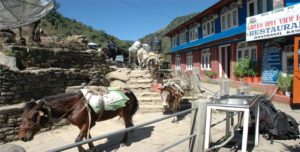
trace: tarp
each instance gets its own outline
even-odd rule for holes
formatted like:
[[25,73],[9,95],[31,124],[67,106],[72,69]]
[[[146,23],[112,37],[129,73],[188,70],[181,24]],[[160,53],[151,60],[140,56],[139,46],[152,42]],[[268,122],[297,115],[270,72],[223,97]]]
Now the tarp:
[[54,8],[54,4],[52,0],[0,0],[0,29],[8,29],[20,27],[31,23],[36,21],[40,19],[46,15]]
[[[91,94],[88,89],[81,89],[81,91],[91,107],[95,113],[99,113],[103,110],[114,111],[121,108],[126,106],[126,103],[129,99],[123,92],[116,88],[112,87],[108,88],[108,93],[101,96]],[[102,107],[101,102],[103,102],[104,106],[104,110]]]

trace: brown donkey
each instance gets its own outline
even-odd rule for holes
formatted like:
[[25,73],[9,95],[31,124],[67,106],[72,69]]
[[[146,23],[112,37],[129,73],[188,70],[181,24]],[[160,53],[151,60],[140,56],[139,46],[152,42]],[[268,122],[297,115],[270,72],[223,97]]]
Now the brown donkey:
[[[132,119],[133,115],[135,114],[139,107],[137,99],[133,92],[127,89],[121,90],[129,99],[126,103],[125,107],[118,109],[114,111],[110,111],[104,110],[100,118],[96,113],[91,110],[89,114],[85,101],[84,96],[81,91],[74,93],[63,94],[54,96],[47,97],[37,101],[33,101],[26,104],[22,117],[22,121],[20,127],[19,134],[19,138],[23,141],[28,141],[32,140],[34,135],[40,130],[42,126],[53,123],[53,118],[67,118],[72,124],[77,126],[80,130],[79,134],[76,139],[75,142],[81,141],[85,138],[91,138],[91,135],[89,133],[89,129],[93,127],[96,121],[102,121],[110,119],[119,116],[123,118],[125,123],[125,128],[133,126]],[[122,141],[126,144],[128,136],[126,132]],[[92,151],[95,149],[93,143],[88,143],[89,147]],[[85,151],[82,146],[78,146],[79,152]],[[90,115],[91,120],[89,123],[89,115]]]

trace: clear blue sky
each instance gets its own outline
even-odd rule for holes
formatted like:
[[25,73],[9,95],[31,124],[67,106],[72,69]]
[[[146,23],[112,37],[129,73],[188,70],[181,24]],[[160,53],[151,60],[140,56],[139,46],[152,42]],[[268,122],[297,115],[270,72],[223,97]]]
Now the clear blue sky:
[[105,31],[109,34],[123,40],[135,40],[160,29],[164,27],[169,23],[176,17],[186,15],[194,12],[198,12],[203,10],[217,2],[219,0],[56,0],[60,5],[59,12],[63,14],[64,16],[84,23],[91,26],[96,29]]

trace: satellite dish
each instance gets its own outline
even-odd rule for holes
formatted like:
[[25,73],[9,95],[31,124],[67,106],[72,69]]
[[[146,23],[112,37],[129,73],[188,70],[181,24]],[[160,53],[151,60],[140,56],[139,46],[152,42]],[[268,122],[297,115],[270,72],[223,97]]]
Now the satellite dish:
[[32,23],[40,19],[49,13],[54,7],[54,2],[51,0],[0,0],[0,29],[9,29],[21,27],[28,24]]

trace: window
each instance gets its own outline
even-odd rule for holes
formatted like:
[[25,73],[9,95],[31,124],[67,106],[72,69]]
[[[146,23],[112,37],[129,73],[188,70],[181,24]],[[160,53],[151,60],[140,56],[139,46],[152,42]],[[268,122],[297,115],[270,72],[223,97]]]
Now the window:
[[268,11],[267,6],[267,1],[269,0],[262,0],[262,13],[267,12]]
[[204,70],[209,70],[211,69],[210,58],[211,54],[209,50],[210,49],[204,49],[206,50],[202,50],[201,55],[201,69]]
[[181,58],[179,54],[177,56],[176,54],[175,63],[175,68],[176,70],[180,70],[181,68],[181,64],[180,66],[181,63],[180,62]]
[[203,22],[202,26],[203,36],[204,37],[211,35],[215,33],[215,20],[212,14],[209,18],[204,18],[202,22]]
[[257,14],[258,14],[257,7],[257,0],[248,0],[247,5],[247,12],[248,16],[253,16]]
[[186,34],[187,30],[184,30],[180,32],[179,39],[179,43],[182,44],[186,43]]
[[178,34],[176,34],[176,35],[172,37],[172,47],[176,47],[177,45]]
[[187,53],[186,60],[186,70],[192,70],[193,68],[193,57],[192,53]]
[[198,38],[198,30],[199,24],[194,24],[196,25],[192,25],[189,31],[189,40],[192,41],[199,39]]
[[285,74],[293,74],[294,72],[294,46],[292,45],[288,45],[284,47],[284,51],[282,53],[282,72]]
[[254,61],[257,61],[257,46],[250,43],[251,44],[247,44],[246,42],[240,42],[239,44],[238,42],[237,51],[237,56],[236,54],[237,61],[241,60],[243,58],[248,58]]
[[238,8],[236,4],[237,3],[232,3],[229,8],[225,7],[221,10],[221,25],[222,31],[227,29],[231,29],[230,28],[238,26]]

